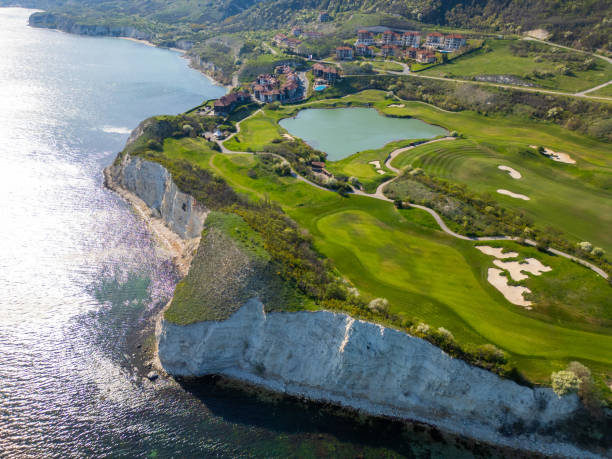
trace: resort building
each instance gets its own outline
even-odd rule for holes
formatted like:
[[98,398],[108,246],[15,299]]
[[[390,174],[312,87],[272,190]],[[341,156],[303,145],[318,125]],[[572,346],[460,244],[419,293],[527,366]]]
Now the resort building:
[[333,83],[341,77],[337,68],[333,66],[327,66],[316,62],[312,68],[313,76],[319,79],[324,80],[329,83]]
[[434,63],[436,61],[436,57],[434,52],[430,50],[418,50],[416,54],[416,58],[417,62],[424,64]]
[[362,44],[368,46],[374,44],[374,34],[371,32],[367,30],[359,30],[358,32],[356,45],[358,46]]
[[404,52],[404,57],[408,59],[415,59],[417,58],[417,54],[419,50],[418,48],[414,47],[408,47]]
[[381,48],[383,57],[396,57],[401,55],[401,49],[399,46],[395,45],[383,45]]
[[402,39],[403,37],[402,45],[408,47],[418,48],[420,46],[421,38],[421,33],[419,32],[413,31],[409,31],[404,33]]
[[276,45],[281,47],[285,47],[287,43],[287,39],[289,39],[283,34],[278,34],[274,36],[273,41]]
[[399,46],[403,44],[403,39],[401,35],[390,30],[386,30],[382,35],[382,44],[385,45],[397,45]]
[[275,75],[266,74],[262,74],[258,76],[252,85],[253,92],[255,99],[262,103],[295,101],[302,97],[303,91],[301,81],[298,76],[291,67],[286,65],[276,67],[275,71]]
[[250,95],[248,91],[241,91],[239,92],[234,92],[223,96],[214,102],[214,114],[218,116],[226,116],[239,104],[243,103],[247,103],[250,99]]
[[355,50],[355,54],[358,56],[369,57],[373,57],[374,55],[374,48],[365,44],[361,43],[356,46]]
[[352,60],[354,56],[354,52],[353,48],[346,46],[336,47],[336,58],[339,60]]
[[298,26],[292,28],[291,32],[294,37],[299,37],[303,32],[302,28]]
[[443,47],[444,45],[444,38],[443,34],[436,32],[427,35],[425,45],[425,47],[432,49],[438,49]]
[[444,37],[444,49],[452,51],[460,49],[466,45],[466,39],[462,35],[456,34],[452,34]]

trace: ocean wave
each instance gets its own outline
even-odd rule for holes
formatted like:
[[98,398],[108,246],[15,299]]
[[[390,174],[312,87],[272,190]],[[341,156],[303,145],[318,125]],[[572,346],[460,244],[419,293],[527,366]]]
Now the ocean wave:
[[117,134],[124,135],[129,134],[131,133],[131,129],[124,127],[108,126],[104,126],[100,129],[104,132],[112,134]]

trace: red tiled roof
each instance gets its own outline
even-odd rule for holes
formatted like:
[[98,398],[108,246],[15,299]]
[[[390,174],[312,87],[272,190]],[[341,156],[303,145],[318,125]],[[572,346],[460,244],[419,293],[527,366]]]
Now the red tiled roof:
[[457,39],[464,39],[464,37],[462,35],[458,34],[449,34],[451,35],[447,35],[446,38]]
[[431,33],[427,35],[428,37],[431,36],[436,36],[440,37],[444,35],[438,32],[433,32],[435,33]]

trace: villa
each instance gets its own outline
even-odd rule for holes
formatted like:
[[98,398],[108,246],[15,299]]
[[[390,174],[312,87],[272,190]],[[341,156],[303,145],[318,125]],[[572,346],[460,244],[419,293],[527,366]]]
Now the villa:
[[436,32],[427,35],[425,45],[426,48],[433,49],[438,49],[443,47],[444,45],[444,35],[440,33]]
[[332,20],[332,19],[328,12],[324,11],[322,11],[321,13],[320,11],[318,18],[319,22],[328,22]]
[[302,96],[302,86],[301,81],[296,73],[287,65],[275,67],[275,75],[265,74],[260,74],[252,84],[252,88],[255,99],[262,103],[281,102],[294,101]]
[[401,35],[390,30],[386,30],[382,35],[382,44],[385,45],[402,45],[403,43],[403,39]]
[[444,37],[444,49],[452,51],[462,48],[466,45],[466,39],[462,35],[456,34],[452,34]]
[[247,103],[250,99],[250,93],[247,91],[242,91],[238,92],[234,92],[223,96],[214,102],[214,114],[218,116],[226,116],[234,109],[237,104],[243,103]]
[[366,46],[368,45],[361,43],[357,45],[355,49],[355,53],[357,56],[372,57],[374,56],[374,48],[370,46]]
[[418,50],[416,54],[416,58],[417,62],[424,64],[428,64],[433,63],[436,61],[436,57],[434,52],[430,50]]
[[415,47],[408,47],[404,52],[404,57],[410,59],[415,59],[417,58],[417,54],[419,50],[419,48]]
[[383,45],[381,49],[382,51],[382,55],[385,57],[396,57],[401,55],[401,49],[399,46],[395,45]]
[[359,30],[358,32],[356,45],[358,46],[363,44],[364,45],[368,46],[374,44],[374,34],[371,32],[367,30]]
[[324,80],[329,83],[333,83],[341,78],[338,69],[333,66],[327,66],[316,62],[312,68],[313,76],[322,80]]
[[354,56],[354,52],[353,48],[346,46],[341,46],[336,48],[336,58],[339,60],[352,60]]
[[408,31],[403,34],[403,38],[402,45],[408,47],[418,48],[420,46],[421,38],[421,34],[420,32],[412,31]]

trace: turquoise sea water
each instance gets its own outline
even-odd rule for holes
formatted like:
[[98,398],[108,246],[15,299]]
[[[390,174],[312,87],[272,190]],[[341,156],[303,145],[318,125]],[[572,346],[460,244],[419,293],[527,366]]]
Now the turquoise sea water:
[[201,100],[219,96],[225,92],[195,71],[176,53],[118,39],[80,37],[26,27],[29,11],[21,9],[0,9],[0,309],[0,458],[41,457],[349,457],[364,456],[459,457],[472,455],[462,446],[445,440],[436,432],[402,423],[367,419],[361,423],[318,405],[276,398],[267,401],[210,380],[180,385],[163,382],[149,383],[134,370],[133,347],[128,344],[150,311],[166,302],[177,282],[172,265],[154,246],[146,229],[125,203],[102,186],[102,171],[122,148],[131,129],[148,116],[163,113],[177,113],[198,104]]
[[335,109],[308,109],[300,111],[296,117],[282,120],[280,124],[291,134],[303,139],[312,146],[328,154],[328,160],[333,161],[339,160],[361,151],[380,148],[392,141],[407,139],[427,139],[446,134],[446,130],[438,126],[434,126],[414,118],[396,118],[386,117],[378,113],[375,109],[365,108],[339,108]]

